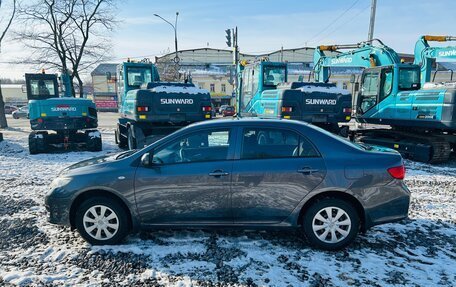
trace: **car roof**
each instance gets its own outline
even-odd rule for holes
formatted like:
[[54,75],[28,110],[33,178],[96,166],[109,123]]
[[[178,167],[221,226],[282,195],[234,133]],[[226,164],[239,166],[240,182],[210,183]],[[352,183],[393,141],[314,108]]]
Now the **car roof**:
[[187,126],[188,128],[195,127],[205,127],[210,128],[220,126],[225,126],[254,125],[263,125],[268,124],[280,126],[298,125],[305,126],[310,126],[307,122],[298,121],[286,119],[273,119],[269,118],[249,117],[244,118],[234,117],[235,118],[224,119],[220,119],[198,122]]

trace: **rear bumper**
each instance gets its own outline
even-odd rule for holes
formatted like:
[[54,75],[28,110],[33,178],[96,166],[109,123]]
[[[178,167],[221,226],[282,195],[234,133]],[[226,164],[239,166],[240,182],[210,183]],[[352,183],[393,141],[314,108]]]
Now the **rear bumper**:
[[75,118],[69,117],[45,117],[37,119],[30,120],[32,130],[75,130],[95,128],[98,126],[97,119],[92,117],[85,116],[83,117],[79,117]]
[[[344,115],[338,114],[337,115],[333,114],[308,114],[306,115],[301,115],[303,116],[296,115],[292,115],[291,114],[290,119],[294,120],[303,121],[311,123],[343,123],[348,122],[351,120],[351,116],[348,114]],[[286,115],[282,115],[282,119],[286,117]]]
[[396,184],[393,186],[388,186],[383,190],[380,191],[385,194],[385,198],[390,198],[389,200],[380,202],[373,206],[366,208],[365,220],[364,229],[366,230],[376,225],[387,223],[395,222],[404,219],[408,217],[408,213],[410,202],[410,192],[406,186],[402,181],[400,184]]
[[172,114],[156,115],[140,114],[136,116],[134,120],[137,122],[161,123],[170,123],[174,124],[189,123],[210,119],[212,118],[211,112],[207,112],[203,114],[197,113],[199,114]]

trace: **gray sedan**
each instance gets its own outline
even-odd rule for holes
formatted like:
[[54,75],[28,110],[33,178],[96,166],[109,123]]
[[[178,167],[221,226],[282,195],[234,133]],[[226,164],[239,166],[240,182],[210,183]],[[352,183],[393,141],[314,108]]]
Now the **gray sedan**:
[[352,242],[359,231],[365,231],[374,225],[400,220],[407,217],[410,197],[410,193],[403,181],[405,171],[401,156],[393,150],[354,144],[309,124],[287,120],[232,119],[203,122],[191,125],[168,136],[143,149],[108,155],[87,160],[66,168],[52,183],[45,200],[50,222],[76,228],[84,239],[92,244],[118,244],[130,233],[141,229],[234,227],[243,228],[300,228],[311,244],[319,248],[330,250],[340,249]]

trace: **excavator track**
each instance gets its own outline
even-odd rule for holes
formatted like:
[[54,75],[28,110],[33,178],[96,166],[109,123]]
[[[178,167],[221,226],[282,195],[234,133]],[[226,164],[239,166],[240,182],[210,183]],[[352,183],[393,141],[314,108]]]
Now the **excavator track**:
[[417,133],[387,129],[383,129],[379,130],[367,130],[357,131],[355,139],[368,144],[379,145],[394,149],[401,153],[403,157],[411,160],[433,164],[445,162],[449,160],[451,153],[451,143],[439,134],[426,133],[421,135]]

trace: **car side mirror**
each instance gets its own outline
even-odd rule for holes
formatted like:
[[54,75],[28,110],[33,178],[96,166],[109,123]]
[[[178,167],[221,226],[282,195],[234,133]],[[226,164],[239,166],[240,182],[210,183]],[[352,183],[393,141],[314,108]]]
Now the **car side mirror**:
[[149,166],[152,164],[151,158],[154,156],[150,154],[152,153],[150,152],[146,152],[148,153],[143,154],[141,158],[141,162],[142,166],[148,167]]

